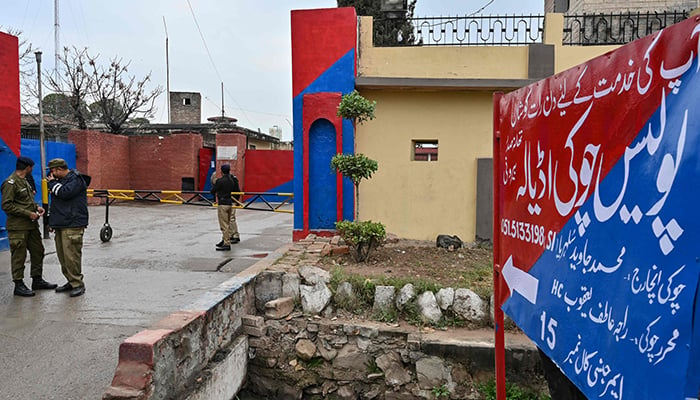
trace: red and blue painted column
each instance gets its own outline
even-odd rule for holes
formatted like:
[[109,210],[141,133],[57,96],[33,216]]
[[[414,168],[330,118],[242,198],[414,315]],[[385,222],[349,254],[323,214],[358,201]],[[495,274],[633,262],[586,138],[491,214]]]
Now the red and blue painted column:
[[[17,37],[0,32],[0,182],[14,171],[16,159],[20,154],[21,141],[20,130],[20,109],[18,41]],[[0,210],[0,251],[9,249],[5,228],[6,215]]]
[[357,17],[354,8],[330,8],[332,9],[292,10],[291,17],[293,93],[294,147],[294,240],[302,239],[310,233],[326,236],[335,233],[335,221],[354,219],[354,187],[351,181],[332,170],[329,163],[336,153],[354,154],[354,128],[351,121],[340,118],[336,114],[342,96],[354,90],[356,71]]

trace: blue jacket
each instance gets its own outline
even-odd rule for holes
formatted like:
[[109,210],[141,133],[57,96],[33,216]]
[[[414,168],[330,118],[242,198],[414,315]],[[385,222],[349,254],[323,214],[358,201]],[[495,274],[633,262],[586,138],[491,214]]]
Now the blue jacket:
[[87,187],[91,180],[89,176],[81,174],[75,170],[71,170],[64,178],[55,180],[48,182],[48,189],[51,195],[51,201],[49,209],[49,224],[51,228],[58,229],[64,228],[87,227],[89,218],[87,204]]

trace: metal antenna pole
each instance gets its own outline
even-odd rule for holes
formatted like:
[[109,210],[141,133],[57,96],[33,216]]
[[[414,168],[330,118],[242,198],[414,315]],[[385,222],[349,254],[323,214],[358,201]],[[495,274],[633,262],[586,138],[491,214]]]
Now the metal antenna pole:
[[169,50],[168,37],[167,26],[166,21],[163,15],[163,20],[165,31],[166,38],[165,39],[166,61],[166,75],[167,109],[167,119],[168,123],[171,123],[170,106],[170,95],[169,72]]
[[59,50],[60,46],[59,37],[59,32],[60,28],[59,21],[59,0],[55,0],[54,3],[55,12],[54,25],[55,52],[54,78],[58,82],[59,58]]
[[[40,157],[41,169],[40,167],[41,174],[42,206],[44,210],[48,210],[48,190],[46,178],[44,173],[44,169],[46,165],[45,138],[44,121],[42,99],[42,89],[41,70],[42,52],[38,50],[35,54],[37,64],[38,92],[39,127],[40,133]],[[42,218],[43,222],[43,239],[49,239],[48,222],[48,216],[46,211]]]
[[[221,82],[221,103],[222,107],[221,111],[222,113],[222,117],[224,117],[225,117],[224,102],[224,84],[225,83]],[[223,118],[222,118],[222,122],[223,122]]]

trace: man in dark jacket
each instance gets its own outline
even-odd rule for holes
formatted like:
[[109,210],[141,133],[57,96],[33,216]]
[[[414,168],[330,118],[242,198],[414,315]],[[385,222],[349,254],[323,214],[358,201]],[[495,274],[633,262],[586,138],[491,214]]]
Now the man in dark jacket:
[[73,170],[69,170],[65,160],[58,158],[49,161],[48,166],[50,172],[47,178],[48,188],[51,195],[49,218],[49,227],[55,231],[55,245],[62,271],[68,282],[55,290],[58,292],[70,292],[71,297],[82,296],[85,292],[82,270],[82,248],[84,231],[88,224],[87,187],[90,182],[90,177]]
[[[236,221],[236,210],[233,206],[233,202],[231,192],[241,192],[237,177],[230,175],[230,165],[224,163],[221,167],[222,177],[216,180],[211,190],[212,194],[216,195],[218,205],[217,208],[218,219],[223,238],[216,246],[216,250],[230,250],[230,244],[240,242],[240,238]],[[236,195],[237,200],[241,195]]]
[[[34,202],[34,189],[26,178],[31,177],[34,161],[28,157],[20,156],[16,162],[16,170],[1,185],[2,199],[2,209],[7,215],[6,227],[10,244],[12,278],[15,284],[14,295],[28,297],[36,295],[33,290],[46,289],[54,289],[58,285],[47,282],[42,278],[43,268],[43,261],[45,252],[39,227],[38,220],[44,213],[44,209]],[[27,288],[23,280],[27,250],[29,251],[31,262],[32,289]]]

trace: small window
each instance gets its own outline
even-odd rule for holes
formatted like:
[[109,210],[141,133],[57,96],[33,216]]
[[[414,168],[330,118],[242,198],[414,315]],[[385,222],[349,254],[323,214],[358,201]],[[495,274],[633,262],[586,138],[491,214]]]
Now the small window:
[[254,150],[256,149],[256,145],[254,144],[249,144],[249,149]]
[[191,99],[189,98],[183,98],[183,105],[191,105]]
[[413,154],[413,161],[438,161],[438,140],[413,140]]

